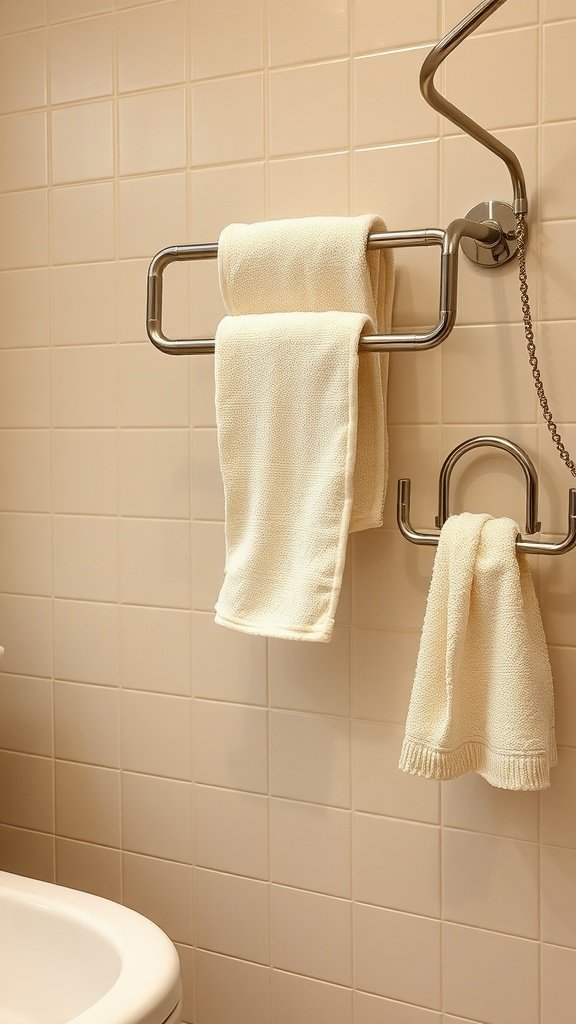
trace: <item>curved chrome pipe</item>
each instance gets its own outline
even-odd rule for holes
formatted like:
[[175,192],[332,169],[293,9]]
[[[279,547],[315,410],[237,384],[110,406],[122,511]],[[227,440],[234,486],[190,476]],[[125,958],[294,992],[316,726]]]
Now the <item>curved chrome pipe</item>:
[[425,100],[437,111],[505,162],[510,174],[513,188],[513,213],[526,213],[528,208],[525,180],[521,166],[516,154],[438,92],[433,81],[435,73],[446,58],[455,49],[507,0],[485,0],[443,37],[427,56],[422,66],[420,74],[420,89]]

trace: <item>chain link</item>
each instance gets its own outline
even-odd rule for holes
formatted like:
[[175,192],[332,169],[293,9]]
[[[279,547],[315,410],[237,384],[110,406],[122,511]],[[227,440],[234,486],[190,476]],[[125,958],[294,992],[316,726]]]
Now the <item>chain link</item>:
[[525,252],[526,234],[526,226],[525,215],[517,212],[516,216],[517,228],[516,235],[518,243],[518,265],[522,310],[527,349],[535,387],[544,419],[560,457],[572,475],[576,478],[576,466],[564,444],[550,409],[542,381],[536,350],[528,290]]

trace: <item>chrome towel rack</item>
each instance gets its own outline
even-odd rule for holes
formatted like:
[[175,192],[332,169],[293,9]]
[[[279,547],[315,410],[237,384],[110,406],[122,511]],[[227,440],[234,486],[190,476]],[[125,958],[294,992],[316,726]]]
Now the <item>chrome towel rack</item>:
[[[430,349],[438,345],[450,334],[456,322],[459,248],[461,244],[466,256],[483,267],[499,267],[515,256],[517,247],[515,214],[527,212],[526,188],[521,165],[513,152],[439,93],[434,84],[434,76],[446,57],[507,0],[485,0],[440,40],[427,56],[421,68],[420,86],[423,97],[431,106],[504,161],[512,178],[513,206],[495,199],[480,203],[463,218],[455,219],[445,230],[431,228],[391,231],[370,235],[368,248],[404,247],[437,245],[442,248],[438,321],[434,328],[424,333],[361,336],[359,347],[360,351],[416,351]],[[147,286],[147,333],[152,343],[163,353],[175,355],[201,354],[214,352],[214,339],[170,339],[163,333],[162,322],[163,273],[172,262],[216,259],[218,251],[217,243],[172,245],[155,254],[149,266]]]
[[[417,531],[410,524],[411,479],[405,478],[398,480],[397,499],[397,522],[402,535],[409,541],[416,544],[438,546],[440,530],[449,516],[449,489],[452,472],[457,461],[469,451],[483,447],[494,447],[506,452],[515,458],[522,468],[526,482],[526,534],[538,533],[542,526],[538,519],[538,479],[534,464],[524,450],[507,438],[490,435],[481,435],[464,441],[449,453],[442,466],[439,478],[438,514],[435,520],[438,531],[430,532]],[[569,492],[568,515],[568,533],[560,543],[526,541],[519,535],[516,544],[517,551],[534,554],[564,554],[576,547],[576,488],[571,488]]]

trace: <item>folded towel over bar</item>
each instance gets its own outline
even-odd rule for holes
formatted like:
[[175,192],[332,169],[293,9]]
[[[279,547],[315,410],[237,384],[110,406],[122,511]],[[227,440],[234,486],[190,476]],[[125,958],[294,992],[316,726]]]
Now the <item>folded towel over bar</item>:
[[552,678],[540,612],[526,556],[516,552],[515,542],[520,528],[510,519],[493,519],[488,515],[463,514],[449,517],[441,532],[428,599],[400,763],[401,770],[434,779],[446,780],[475,771],[494,786],[516,790],[535,790],[549,786],[550,767],[557,763]]
[[389,249],[366,251],[368,234],[386,230],[380,218],[370,215],[352,218],[323,217],[249,225],[230,225],[219,239],[219,268],[221,287],[228,314],[218,326],[215,350],[216,407],[219,453],[225,493],[226,568],[224,581],[216,607],[216,623],[246,632],[284,638],[327,642],[330,638],[342,580],[348,532],[381,525],[388,470],[388,453],[385,409],[388,357],[377,353],[357,354],[360,334],[390,331],[394,280],[392,254]]

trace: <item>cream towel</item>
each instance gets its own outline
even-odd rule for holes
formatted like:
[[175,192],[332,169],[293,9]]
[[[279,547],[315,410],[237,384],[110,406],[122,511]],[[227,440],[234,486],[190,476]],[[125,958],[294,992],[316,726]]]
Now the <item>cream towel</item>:
[[368,234],[386,229],[375,215],[352,218],[315,218],[250,225],[230,225],[219,239],[219,272],[228,315],[220,323],[216,336],[215,363],[218,440],[226,509],[226,575],[216,606],[216,622],[240,631],[276,637],[327,642],[330,638],[343,574],[348,532],[381,525],[388,466],[388,451],[384,401],[387,379],[388,356],[357,353],[360,333],[389,332],[393,294],[393,267],[391,250],[366,250]]
[[492,785],[506,789],[531,790],[549,787],[549,768],[557,762],[554,726],[554,704],[551,672],[538,603],[526,557],[516,552],[515,543],[520,528],[512,520],[465,513],[449,518],[441,532],[428,599],[400,763],[402,771],[444,781],[471,772],[478,772]]

